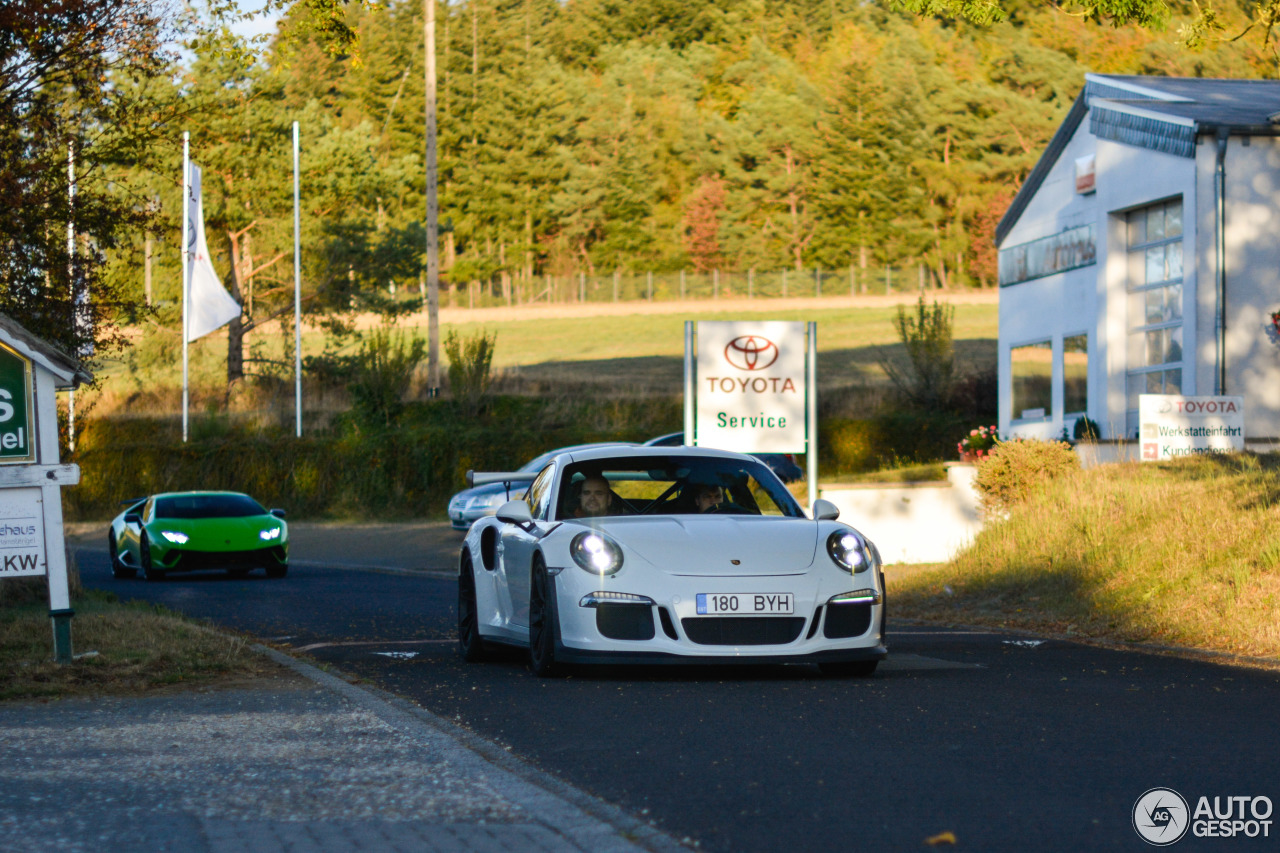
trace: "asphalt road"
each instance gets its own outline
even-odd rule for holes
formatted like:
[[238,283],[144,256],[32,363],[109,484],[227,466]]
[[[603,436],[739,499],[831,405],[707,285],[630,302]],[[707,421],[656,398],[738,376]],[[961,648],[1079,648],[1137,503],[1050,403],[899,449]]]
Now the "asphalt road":
[[[537,680],[516,656],[481,665],[461,664],[452,645],[454,584],[445,572],[426,574],[334,568],[343,561],[383,565],[376,547],[365,546],[343,559],[332,547],[325,567],[295,560],[287,580],[194,575],[157,583],[111,580],[103,551],[81,551],[79,562],[85,584],[152,601],[292,646],[468,727],[560,777],[711,851],[824,851],[921,849],[927,839],[950,831],[961,848],[984,850],[1146,850],[1131,824],[1134,802],[1150,788],[1169,786],[1195,805],[1199,797],[1265,796],[1280,803],[1275,720],[1280,701],[1280,677],[1276,673],[1006,634],[890,625],[890,658],[870,680],[831,680],[808,667],[583,669],[562,680]],[[1182,838],[1177,850],[1273,850],[1276,830],[1267,838]],[[434,540],[441,556],[457,545],[457,536],[442,530]]]

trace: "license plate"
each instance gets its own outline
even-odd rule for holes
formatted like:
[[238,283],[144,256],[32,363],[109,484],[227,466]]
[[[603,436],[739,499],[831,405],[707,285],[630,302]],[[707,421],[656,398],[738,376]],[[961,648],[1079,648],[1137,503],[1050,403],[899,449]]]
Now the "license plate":
[[697,614],[702,615],[725,616],[736,615],[791,615],[794,611],[794,599],[792,593],[719,593],[715,594],[696,594]]

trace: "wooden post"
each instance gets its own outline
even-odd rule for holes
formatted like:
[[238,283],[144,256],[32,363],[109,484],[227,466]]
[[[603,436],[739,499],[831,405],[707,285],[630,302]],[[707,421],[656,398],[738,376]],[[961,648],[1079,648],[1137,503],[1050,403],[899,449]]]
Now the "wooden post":
[[435,19],[436,9],[435,0],[424,0],[424,74],[426,133],[426,231],[428,338],[428,397],[438,396],[440,386],[439,365],[439,285],[437,167]]
[[146,230],[144,240],[144,286],[145,304],[149,307],[153,305],[152,275],[153,243],[151,231]]

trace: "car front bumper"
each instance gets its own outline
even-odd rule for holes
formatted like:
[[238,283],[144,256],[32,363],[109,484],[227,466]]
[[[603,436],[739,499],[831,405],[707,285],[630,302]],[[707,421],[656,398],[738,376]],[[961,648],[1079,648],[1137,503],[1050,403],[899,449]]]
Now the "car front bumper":
[[206,551],[175,546],[167,549],[161,554],[153,553],[153,563],[165,572],[192,571],[210,569],[266,568],[287,565],[288,560],[287,543],[257,549],[234,551]]
[[[558,627],[557,658],[566,662],[695,663],[813,663],[879,660],[887,654],[883,636],[885,605],[883,577],[878,568],[855,574],[820,568],[807,573],[744,577],[664,576],[660,593],[650,585],[627,584],[625,578],[598,578],[570,566],[554,576]],[[711,616],[696,612],[698,594],[792,594],[794,602],[792,613],[783,615]],[[648,603],[583,603],[598,590],[644,597]],[[859,591],[857,601],[839,601],[840,597]]]

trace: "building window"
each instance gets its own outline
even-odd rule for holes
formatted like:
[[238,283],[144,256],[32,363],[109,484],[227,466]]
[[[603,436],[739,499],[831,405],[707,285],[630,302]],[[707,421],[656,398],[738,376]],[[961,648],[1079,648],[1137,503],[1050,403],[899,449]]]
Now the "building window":
[[1048,340],[1011,348],[1012,406],[1012,418],[1016,421],[1046,420],[1050,417],[1052,402],[1052,342]]
[[1130,212],[1127,222],[1129,270],[1128,281],[1127,405],[1132,423],[1136,418],[1139,395],[1144,393],[1181,394],[1183,353],[1182,346],[1183,249],[1182,203],[1177,199]]
[[1080,414],[1087,412],[1088,354],[1088,341],[1086,334],[1063,337],[1063,372],[1064,409],[1065,415]]
[[998,257],[998,274],[1000,286],[1005,286],[1093,264],[1096,260],[1096,241],[1094,224],[1090,224],[1064,231],[1058,234],[1001,250]]

